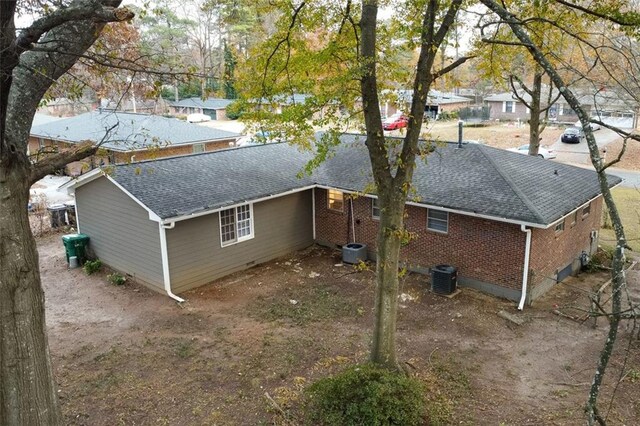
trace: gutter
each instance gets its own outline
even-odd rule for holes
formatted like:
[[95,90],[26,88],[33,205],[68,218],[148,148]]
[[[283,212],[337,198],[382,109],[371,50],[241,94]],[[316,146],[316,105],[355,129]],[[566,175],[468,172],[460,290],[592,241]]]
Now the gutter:
[[522,311],[523,310],[527,295],[527,290],[529,267],[530,259],[531,241],[531,237],[532,233],[531,229],[527,229],[525,225],[521,225],[521,231],[526,233],[525,252],[525,256],[523,268],[522,289],[521,297],[520,301],[518,305],[518,310]]
[[166,226],[159,222],[159,231],[162,263],[164,288],[167,295],[179,303],[186,301],[172,292],[171,287],[169,264],[167,243],[166,236],[166,229],[172,229],[176,226],[174,221]]

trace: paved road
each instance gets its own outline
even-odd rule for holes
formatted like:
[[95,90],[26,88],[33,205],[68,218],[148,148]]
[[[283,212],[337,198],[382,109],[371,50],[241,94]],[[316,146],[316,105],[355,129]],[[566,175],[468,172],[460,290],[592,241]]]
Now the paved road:
[[[584,140],[578,144],[570,144],[562,143],[559,138],[551,147],[558,155],[557,160],[564,163],[585,164],[589,164],[590,162],[589,154],[586,140]],[[598,146],[601,150],[609,144],[621,137],[609,129],[603,129],[593,132]]]

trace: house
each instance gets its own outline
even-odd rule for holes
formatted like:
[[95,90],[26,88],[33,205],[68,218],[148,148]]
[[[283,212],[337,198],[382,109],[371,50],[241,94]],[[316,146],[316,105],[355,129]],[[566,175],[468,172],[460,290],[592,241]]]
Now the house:
[[170,105],[170,113],[173,115],[188,115],[197,113],[207,115],[213,120],[223,120],[227,119],[226,110],[227,106],[233,102],[233,100],[216,98],[211,98],[203,99],[199,97],[193,97],[169,103]]
[[[454,112],[470,105],[472,101],[468,98],[451,93],[443,92],[436,90],[432,90],[428,93],[426,105],[425,115],[431,119],[439,119],[443,114]],[[407,113],[410,109],[413,94],[413,90],[399,90],[392,93],[396,98],[395,102],[387,98],[381,106],[381,110],[382,114],[388,117],[399,112]]]
[[98,110],[73,117],[35,125],[31,129],[28,148],[33,160],[37,161],[51,151],[67,149],[80,142],[89,141],[99,143],[102,149],[100,153],[85,161],[72,163],[67,166],[67,174],[78,175],[99,165],[120,163],[227,148],[234,143],[241,135],[236,133],[199,126],[176,119],[153,115]]
[[38,112],[42,114],[55,116],[58,117],[68,117],[92,111],[99,106],[99,102],[89,94],[79,99],[57,98],[47,101],[38,108]]
[[[598,116],[605,123],[622,128],[637,128],[637,117],[635,111],[634,103],[610,92],[603,91],[595,94],[579,92],[578,98],[587,111],[593,116]],[[484,97],[484,102],[490,109],[490,120],[522,121],[527,122],[530,116],[530,110],[525,104],[515,97],[514,92],[504,92]],[[560,123],[571,124],[578,120],[577,115],[566,102],[563,98],[559,98],[549,109],[549,120]],[[527,103],[531,102],[531,96],[523,91],[520,95]]]
[[[316,243],[333,247],[355,241],[367,244],[370,258],[375,259],[376,235],[381,211],[374,194],[364,193],[373,180],[363,137],[347,134],[335,155],[321,164],[311,176],[295,177],[313,156],[283,143],[229,149],[208,153],[119,165],[107,172],[97,169],[71,182],[67,189],[75,193],[80,232],[90,235],[92,249],[103,262],[154,289],[172,296],[224,276]],[[406,228],[416,236],[401,251],[402,262],[413,271],[426,272],[435,265],[446,263],[458,267],[460,284],[513,300],[531,301],[580,267],[580,258],[596,250],[603,202],[595,172],[477,144],[443,144],[427,157],[426,163],[419,160],[414,176],[414,196],[406,205]],[[621,179],[610,176],[610,185],[616,185]]]

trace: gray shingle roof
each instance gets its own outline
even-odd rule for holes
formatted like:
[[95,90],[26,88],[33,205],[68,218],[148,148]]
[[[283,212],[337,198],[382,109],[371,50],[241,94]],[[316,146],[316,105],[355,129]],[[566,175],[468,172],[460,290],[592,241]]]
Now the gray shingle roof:
[[173,102],[171,104],[175,107],[192,107],[208,109],[225,109],[233,100],[217,98],[210,98],[204,99],[197,97],[193,97]]
[[[160,217],[165,219],[249,201],[315,184],[351,191],[363,191],[371,187],[373,180],[363,136],[345,135],[343,144],[337,149],[336,154],[321,165],[312,176],[299,179],[295,176],[311,157],[310,153],[301,152],[296,148],[283,143],[254,146],[117,166],[112,176],[122,186]],[[423,204],[532,224],[548,225],[600,194],[596,172],[477,144],[468,144],[458,150],[456,144],[441,144],[423,161],[419,160],[414,174],[415,202]],[[621,182],[619,178],[610,175],[611,185]]]
[[240,134],[189,123],[173,118],[153,115],[107,111],[94,111],[73,117],[33,126],[30,131],[32,136],[65,141],[76,143],[87,140],[99,142],[110,128],[117,125],[109,134],[106,141],[102,147],[116,151],[131,151],[143,149],[154,146],[179,145],[187,145],[199,142],[239,138]]

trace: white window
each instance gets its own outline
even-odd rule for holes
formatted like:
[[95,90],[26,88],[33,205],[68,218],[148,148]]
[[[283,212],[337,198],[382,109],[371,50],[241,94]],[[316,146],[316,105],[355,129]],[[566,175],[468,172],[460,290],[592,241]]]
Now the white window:
[[328,190],[328,209],[334,210],[342,212],[344,204],[344,195],[341,191],[333,190]]
[[39,148],[41,149],[45,147],[45,143],[43,138],[38,138]]
[[250,239],[254,237],[253,228],[253,214],[252,204],[247,204],[221,211],[219,215],[221,246],[226,246]]
[[590,203],[584,207],[582,211],[582,217],[585,217],[589,215],[590,213],[591,207],[591,203]]
[[576,224],[578,216],[578,211],[576,211],[571,217],[571,225],[572,227]]
[[556,234],[558,234],[564,231],[565,227],[565,222],[564,220],[556,224],[555,229]]
[[375,219],[380,219],[380,212],[379,199],[375,198],[371,200],[372,202],[372,218]]
[[194,144],[192,145],[193,151],[193,153],[201,153],[205,151],[205,145],[202,143],[198,144]]
[[448,212],[440,210],[432,209],[428,209],[427,214],[427,229],[438,232],[447,233],[448,231],[448,220],[449,216]]
[[513,101],[507,101],[503,102],[503,112],[510,113],[514,113],[515,111],[515,102]]

